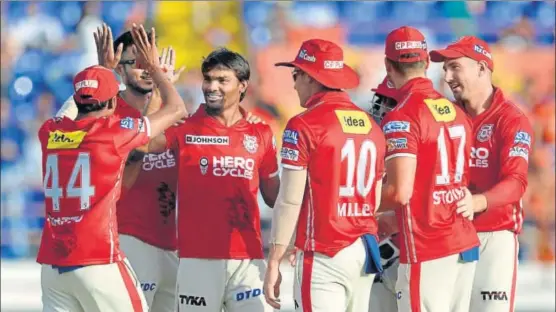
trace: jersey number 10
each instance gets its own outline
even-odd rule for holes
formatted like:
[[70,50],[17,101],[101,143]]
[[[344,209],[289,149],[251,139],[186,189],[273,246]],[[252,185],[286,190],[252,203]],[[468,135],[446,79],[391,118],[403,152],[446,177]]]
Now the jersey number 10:
[[[355,189],[360,196],[365,197],[368,195],[371,190],[375,177],[376,173],[377,151],[374,142],[367,140],[363,141],[358,151],[356,151],[355,143],[353,139],[347,139],[341,150],[341,154],[342,162],[347,159],[346,184],[339,187],[339,196],[344,197],[350,197],[355,195]],[[367,177],[367,168],[371,168]],[[353,184],[355,175],[356,180],[354,188]]]
[[[90,208],[90,198],[95,194],[95,187],[91,185],[90,157],[89,153],[79,153],[79,154],[72,170],[66,189],[67,198],[80,198],[80,210],[86,210]],[[46,198],[51,198],[53,205],[53,211],[60,211],[60,200],[63,196],[64,189],[59,186],[58,154],[49,154],[46,161],[45,170],[45,175],[43,183],[44,193]],[[75,187],[78,175],[80,178],[80,187]],[[48,186],[48,182],[51,178],[52,182],[50,189]]]

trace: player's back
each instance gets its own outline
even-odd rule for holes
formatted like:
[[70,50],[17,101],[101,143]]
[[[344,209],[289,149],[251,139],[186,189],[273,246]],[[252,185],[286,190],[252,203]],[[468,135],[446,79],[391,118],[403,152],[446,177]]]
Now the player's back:
[[[350,245],[361,236],[368,233],[375,235],[378,229],[374,215],[376,208],[376,195],[375,188],[378,180],[382,179],[385,140],[380,128],[369,115],[350,102],[347,96],[314,106],[291,120],[284,134],[284,146],[282,156],[285,167],[295,165],[295,158],[307,158],[307,169],[308,175],[302,208],[297,230],[296,246],[301,249],[315,251],[332,256],[345,247]],[[301,147],[297,145],[307,145],[303,149],[309,151],[307,156],[295,156]]]
[[130,150],[148,142],[148,119],[122,119],[112,116],[99,118],[89,118],[73,121],[67,118],[57,118],[46,121],[38,132],[43,154],[43,182],[45,198],[45,208],[46,220],[37,260],[40,263],[64,266],[111,263],[120,259],[115,213],[115,205],[119,197],[121,187],[120,182],[124,164]]
[[433,89],[418,90],[403,97],[399,104],[392,112],[388,113],[383,121],[383,128],[387,141],[387,160],[399,156],[416,157],[417,163],[413,192],[408,205],[397,210],[398,220],[404,242],[401,247],[400,262],[405,263],[412,263],[435,259],[457,253],[478,245],[478,239],[471,222],[456,212],[456,203],[464,197],[464,189],[468,184],[469,178],[468,159],[470,151],[471,122],[463,110],[443,97]]

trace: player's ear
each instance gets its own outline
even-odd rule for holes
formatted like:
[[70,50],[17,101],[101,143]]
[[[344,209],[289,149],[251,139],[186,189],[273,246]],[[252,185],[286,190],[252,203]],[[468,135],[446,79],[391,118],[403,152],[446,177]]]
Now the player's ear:
[[479,77],[484,75],[485,74],[487,73],[488,67],[485,61],[479,61],[478,64],[478,68],[479,72],[478,73]]
[[247,80],[242,80],[244,81],[240,81],[239,88],[240,94],[246,92],[247,88],[249,84],[249,81]]
[[391,62],[385,57],[384,60],[385,68],[387,73],[389,73],[393,70]]
[[118,75],[124,84],[125,84],[124,65],[119,65],[121,64],[117,65],[115,69],[114,70]]
[[113,98],[108,101],[107,108],[110,110],[114,109],[116,107],[117,103],[117,96],[114,96]]

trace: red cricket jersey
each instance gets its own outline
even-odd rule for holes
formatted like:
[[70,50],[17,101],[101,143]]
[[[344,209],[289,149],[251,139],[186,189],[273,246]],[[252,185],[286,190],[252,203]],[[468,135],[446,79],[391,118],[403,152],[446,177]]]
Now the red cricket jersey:
[[121,260],[123,256],[120,252],[116,219],[116,203],[119,199],[121,187],[120,183],[126,160],[130,151],[148,142],[150,130],[148,118],[127,118],[121,119],[115,116],[98,118],[90,118],[74,121],[66,117],[50,119],[43,124],[38,133],[43,155],[42,159],[46,218],[37,259],[38,263],[62,266],[106,264]]
[[[487,198],[488,207],[486,211],[476,215],[473,223],[478,232],[509,230],[517,233],[521,231],[523,220],[523,208],[521,198],[525,192],[527,186],[528,170],[528,160],[533,142],[533,133],[531,125],[528,119],[518,107],[505,98],[501,90],[495,87],[491,106],[483,113],[473,118],[473,145],[469,162],[471,168],[470,191],[474,193],[484,193]],[[499,187],[498,191],[492,188],[503,180],[507,181],[503,187]]]
[[[169,149],[161,153],[149,153],[143,156],[142,168],[135,182],[131,188],[122,187],[122,195],[117,205],[118,230],[120,234],[126,234],[137,238],[144,242],[162,249],[175,250],[177,246],[177,242],[175,206],[175,194],[177,179],[177,171],[176,160],[173,153]],[[121,117],[133,117],[140,118],[141,114],[138,110],[126,103],[122,98],[118,97],[118,103],[115,114]]]
[[456,203],[464,197],[464,189],[469,183],[469,171],[468,162],[471,145],[471,122],[462,109],[446,99],[433,89],[432,81],[425,78],[415,78],[406,83],[398,92],[400,100],[394,110],[386,114],[382,124],[387,146],[386,161],[395,157],[412,157],[417,159],[414,189],[408,206],[395,208],[402,241],[400,245],[400,263],[415,263],[439,258],[458,253],[479,245],[478,237],[471,221],[456,213]]
[[290,119],[284,132],[281,153],[283,167],[292,170],[300,170],[307,169],[308,176],[296,234],[296,247],[305,251],[315,251],[331,257],[366,233],[377,236],[377,224],[375,215],[377,195],[375,189],[378,180],[382,178],[384,171],[385,139],[379,127],[370,116],[352,103],[346,92],[321,92],[308,99],[306,111]]
[[179,258],[231,259],[264,259],[260,225],[260,212],[258,202],[259,179],[266,179],[278,175],[278,169],[274,137],[269,126],[264,124],[249,124],[244,118],[231,127],[226,127],[213,117],[207,114],[203,104],[183,125],[171,128],[166,132],[167,145],[178,157],[178,246]]

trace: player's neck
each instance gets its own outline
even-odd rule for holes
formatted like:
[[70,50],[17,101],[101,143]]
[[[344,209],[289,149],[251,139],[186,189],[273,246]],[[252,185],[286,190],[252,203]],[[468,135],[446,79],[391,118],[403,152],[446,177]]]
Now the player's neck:
[[212,109],[207,106],[205,108],[207,114],[213,117],[225,126],[229,127],[233,125],[243,118],[243,116],[240,111],[239,104],[233,105],[227,108],[223,108],[222,110],[216,110]]
[[146,106],[149,102],[152,92],[147,93],[143,93],[137,92],[128,87],[125,91],[120,92],[120,97],[129,105],[142,112]]
[[485,111],[491,106],[492,102],[492,97],[494,90],[491,84],[488,84],[488,87],[484,87],[478,88],[476,92],[472,93],[468,99],[462,101],[466,110],[472,118],[473,117],[477,116]]
[[410,73],[403,76],[401,75],[392,81],[394,84],[396,89],[399,89],[405,85],[409,81],[416,78],[427,78],[425,73]]
[[75,119],[75,121],[81,120],[87,118],[99,118],[104,117],[109,115],[104,111],[106,110],[102,110],[100,111],[96,111],[85,114],[78,113],[78,114]]

